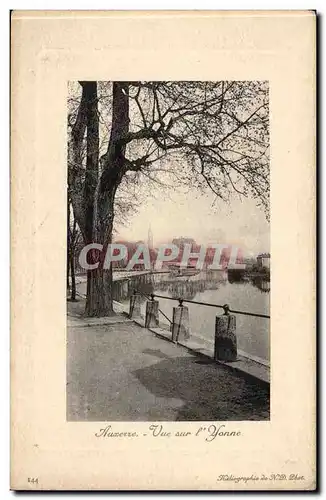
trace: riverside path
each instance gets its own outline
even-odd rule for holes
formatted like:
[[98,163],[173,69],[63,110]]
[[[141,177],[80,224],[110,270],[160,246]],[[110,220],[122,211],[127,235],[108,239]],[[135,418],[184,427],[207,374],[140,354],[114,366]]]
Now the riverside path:
[[269,420],[269,392],[268,388],[202,356],[190,352],[185,348],[163,339],[120,314],[110,318],[89,319],[81,317],[85,302],[81,300],[76,303],[68,303],[67,352],[67,421],[199,421],[203,420],[226,421]]

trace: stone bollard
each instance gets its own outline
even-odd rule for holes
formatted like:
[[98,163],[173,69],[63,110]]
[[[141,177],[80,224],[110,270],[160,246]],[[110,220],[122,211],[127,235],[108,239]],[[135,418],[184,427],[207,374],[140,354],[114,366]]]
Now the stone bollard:
[[172,341],[177,342],[181,340],[185,340],[189,339],[190,335],[189,330],[189,311],[188,307],[184,307],[181,300],[180,302],[179,300],[180,306],[173,308],[172,331]]
[[130,298],[129,314],[129,318],[138,317],[142,316],[141,315],[141,300],[142,298],[140,294],[134,293],[133,294]]
[[237,349],[236,326],[236,316],[229,313],[229,305],[223,306],[225,313],[220,316],[216,316],[215,333],[214,361],[237,361]]
[[146,312],[145,323],[145,327],[148,328],[154,327],[154,328],[158,327],[159,323],[159,301],[155,300],[151,300],[146,302]]

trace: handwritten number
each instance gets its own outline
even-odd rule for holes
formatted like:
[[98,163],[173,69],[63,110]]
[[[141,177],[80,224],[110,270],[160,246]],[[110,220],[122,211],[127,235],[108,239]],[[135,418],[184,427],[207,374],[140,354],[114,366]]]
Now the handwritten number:
[[29,476],[28,481],[28,483],[33,484],[38,484],[38,478],[33,478],[35,477],[31,478]]

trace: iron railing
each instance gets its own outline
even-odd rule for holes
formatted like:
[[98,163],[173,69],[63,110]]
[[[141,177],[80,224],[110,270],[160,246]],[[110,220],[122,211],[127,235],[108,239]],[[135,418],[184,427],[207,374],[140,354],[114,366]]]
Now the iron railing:
[[[190,303],[204,306],[220,308],[224,310],[225,314],[233,313],[234,314],[238,314],[255,317],[270,319],[270,315],[249,312],[247,311],[242,311],[231,309],[228,304],[221,305],[213,303],[195,301],[181,298],[170,297],[152,293],[152,294],[148,295],[138,290],[135,290],[134,293],[138,293],[142,295],[148,299],[153,300],[156,298],[160,298],[170,300],[178,301],[180,306],[184,303]],[[172,323],[170,319],[159,309],[162,315],[171,323]]]

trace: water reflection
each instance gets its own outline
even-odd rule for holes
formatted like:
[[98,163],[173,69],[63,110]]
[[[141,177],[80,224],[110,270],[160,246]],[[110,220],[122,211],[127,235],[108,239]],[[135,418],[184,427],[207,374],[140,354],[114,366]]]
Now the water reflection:
[[188,300],[193,300],[198,293],[202,293],[206,290],[216,290],[227,283],[227,273],[224,271],[202,271],[195,275],[186,277],[178,276],[173,276],[169,273],[160,273],[140,275],[114,282],[113,291],[113,298],[117,301],[123,301],[129,298],[135,289],[143,294],[150,295],[159,289],[165,295],[175,298],[181,297]]
[[261,277],[254,277],[256,278],[252,278],[251,281],[253,285],[254,286],[263,292],[270,292],[270,281],[268,281],[265,279]]
[[158,290],[171,297],[176,298],[181,297],[188,300],[194,300],[198,293],[202,293],[207,290],[217,290],[228,283],[230,284],[243,283],[250,283],[254,287],[265,293],[270,293],[270,282],[263,277],[246,277],[242,272],[236,273],[228,271],[202,271],[196,275],[188,277],[176,276],[172,276],[168,273],[161,273],[140,275],[114,282],[113,290],[114,300],[119,301],[124,301],[129,298],[136,289],[146,295],[150,295]]
[[241,282],[244,281],[248,280],[248,279],[245,274],[245,272],[244,270],[234,269],[228,269],[227,272],[227,276],[229,283]]

